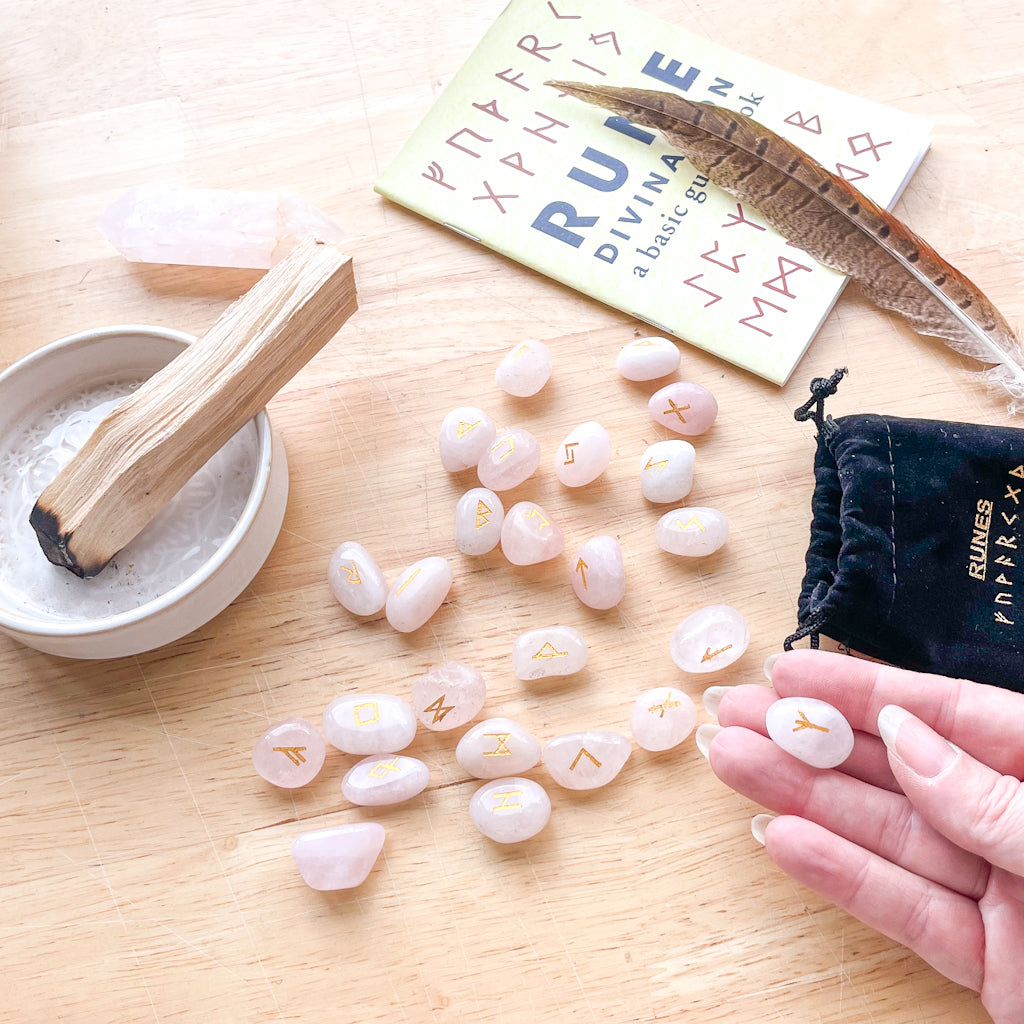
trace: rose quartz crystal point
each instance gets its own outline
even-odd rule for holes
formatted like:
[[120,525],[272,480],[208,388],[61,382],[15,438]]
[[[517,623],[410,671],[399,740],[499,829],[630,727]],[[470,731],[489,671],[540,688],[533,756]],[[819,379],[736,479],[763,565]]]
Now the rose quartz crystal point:
[[285,257],[298,242],[310,235],[334,245],[347,237],[337,225],[301,197],[284,193],[150,186],[138,186],[123,194],[95,220],[98,228],[128,260],[151,263],[266,269]]
[[535,436],[523,428],[514,428],[497,433],[494,441],[482,455],[477,467],[477,474],[481,485],[494,491],[502,491],[514,488],[532,476],[540,465],[540,446]]
[[605,610],[616,606],[625,595],[625,570],[621,547],[612,536],[601,535],[590,539],[584,543],[573,558],[572,585],[574,592],[582,603],[596,610]]
[[378,564],[364,547],[356,542],[348,541],[340,545],[331,555],[328,566],[328,584],[336,600],[351,613],[363,616],[373,615],[383,610],[387,594],[387,585]]
[[680,438],[655,442],[646,449],[642,457],[640,474],[642,495],[649,501],[656,503],[678,502],[692,489],[695,452],[693,445]]
[[619,773],[631,754],[632,746],[628,737],[613,731],[592,730],[561,735],[549,740],[544,749],[544,763],[554,781],[564,788],[575,790],[588,790],[602,787],[612,781]]
[[447,559],[440,556],[431,556],[413,563],[396,578],[386,598],[385,613],[388,621],[396,631],[405,633],[412,632],[424,625],[437,611],[449,593],[453,579],[451,567]]
[[475,407],[456,407],[443,418],[439,436],[439,452],[442,465],[445,470],[453,473],[475,467],[494,441],[496,430],[494,423],[484,411]]
[[677,666],[685,672],[696,673],[709,673],[729,666],[743,654],[749,644],[749,631],[743,616],[735,609],[726,605],[710,605],[698,610],[681,622],[674,632],[670,642],[670,653]]
[[648,751],[664,751],[679,745],[692,731],[696,723],[697,712],[693,700],[681,690],[673,687],[658,687],[644,692],[635,702],[631,711],[630,724],[632,734],[639,746]]
[[585,667],[588,657],[588,648],[582,635],[573,627],[559,625],[535,629],[521,634],[514,642],[512,654],[513,671],[518,678],[525,681],[548,677],[572,675]]
[[468,730],[458,742],[455,752],[456,761],[471,775],[483,779],[491,779],[527,771],[535,766],[541,759],[541,744],[526,728],[509,719],[497,717],[479,723]]
[[675,509],[664,514],[655,526],[655,541],[663,550],[677,555],[689,557],[702,557],[713,553],[721,548],[727,540],[729,532],[728,522],[724,514],[711,507],[695,507]]
[[537,783],[522,777],[506,777],[490,782],[479,788],[470,799],[469,811],[472,822],[484,836],[498,843],[517,843],[531,838],[542,830],[550,819],[551,805],[546,791]]
[[710,428],[716,418],[718,410],[717,402],[711,392],[700,385],[688,382],[674,382],[655,392],[649,400],[648,411],[654,421],[681,435],[694,436],[702,434]]
[[282,788],[298,788],[311,782],[319,773],[325,761],[326,745],[323,737],[317,728],[305,719],[296,717],[280,722],[266,731],[255,744],[252,755],[253,765],[258,774],[268,782]]
[[323,733],[329,743],[347,753],[365,755],[399,751],[409,745],[415,736],[417,720],[411,706],[400,698],[386,694],[368,693],[340,697],[331,702],[324,711],[322,725]]
[[432,669],[412,682],[412,704],[419,721],[428,729],[441,732],[456,729],[473,720],[483,707],[486,697],[486,683],[481,674],[470,665],[457,661],[451,661]]
[[397,804],[416,796],[425,789],[429,781],[429,770],[424,762],[416,758],[399,754],[373,755],[358,762],[347,772],[342,781],[342,793],[351,803],[362,806],[383,806]]
[[554,453],[554,472],[559,481],[568,487],[580,487],[589,484],[602,474],[609,465],[612,449],[610,437],[606,429],[595,421],[588,421],[574,428]]
[[532,339],[513,346],[500,363],[495,372],[495,382],[503,390],[516,397],[529,397],[539,392],[547,382],[552,372],[552,359],[549,347],[539,340]]
[[680,362],[680,350],[671,340],[661,337],[646,337],[634,341],[621,348],[616,360],[617,371],[625,378],[632,381],[647,381],[663,377],[676,370]]
[[385,836],[385,828],[374,822],[362,822],[299,834],[292,842],[292,854],[303,880],[312,888],[319,891],[331,891],[357,887],[367,878],[383,847]]
[[775,701],[766,712],[766,726],[769,737],[779,746],[795,757],[814,767],[825,769],[837,767],[848,758],[854,748],[854,733],[845,716],[831,704],[815,698],[788,697]]
[[564,536],[560,528],[553,523],[541,507],[532,502],[526,501],[513,505],[506,513],[501,530],[501,546],[506,559],[516,565],[530,565],[546,561],[560,554],[564,547]]
[[459,551],[466,555],[477,556],[490,552],[498,545],[505,513],[503,504],[497,494],[485,487],[469,489],[458,501],[455,512],[455,543]]

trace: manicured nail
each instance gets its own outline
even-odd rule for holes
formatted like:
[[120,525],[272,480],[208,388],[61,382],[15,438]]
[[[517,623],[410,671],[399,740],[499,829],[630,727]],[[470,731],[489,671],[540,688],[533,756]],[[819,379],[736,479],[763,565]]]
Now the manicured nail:
[[767,656],[763,664],[763,673],[770,684],[772,681],[772,671],[775,664],[783,652],[777,652]]
[[724,695],[734,687],[723,685],[716,685],[706,688],[702,697],[702,702],[707,713],[717,718],[719,706]]
[[714,738],[722,729],[720,725],[709,723],[704,723],[697,728],[695,738],[696,745],[701,754],[708,759],[710,746]]
[[775,817],[775,815],[764,813],[754,816],[751,822],[751,833],[754,839],[761,845],[765,846],[765,832],[768,825]]
[[889,750],[912,771],[923,778],[934,779],[952,764],[959,754],[958,749],[906,710],[896,705],[886,705],[881,710],[878,717],[879,734]]

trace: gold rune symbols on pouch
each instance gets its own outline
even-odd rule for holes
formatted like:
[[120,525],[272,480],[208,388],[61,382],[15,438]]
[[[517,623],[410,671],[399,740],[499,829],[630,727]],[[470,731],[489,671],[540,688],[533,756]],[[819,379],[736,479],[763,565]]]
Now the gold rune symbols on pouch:
[[273,751],[284,753],[294,765],[304,764],[306,760],[302,753],[307,749],[304,745],[300,747],[273,747]]
[[795,732],[807,729],[812,729],[826,733],[830,732],[830,728],[813,723],[807,717],[803,711],[798,711],[798,717],[795,721],[795,725],[792,731]]

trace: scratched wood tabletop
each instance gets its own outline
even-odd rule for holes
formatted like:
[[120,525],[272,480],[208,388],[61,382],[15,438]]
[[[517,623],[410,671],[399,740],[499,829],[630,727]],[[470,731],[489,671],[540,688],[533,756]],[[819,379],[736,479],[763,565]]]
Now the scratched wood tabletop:
[[[340,779],[353,759],[333,750],[315,784],[291,793],[267,786],[251,769],[251,745],[268,724],[298,714],[317,721],[330,699],[366,690],[409,696],[410,679],[447,659],[469,661],[488,679],[487,714],[513,717],[542,738],[585,728],[627,729],[630,704],[648,686],[674,683],[698,701],[705,685],[763,681],[761,663],[791,629],[808,533],[813,429],[792,419],[811,377],[850,367],[832,413],[875,412],[1006,423],[1005,406],[971,380],[964,360],[892,321],[849,286],[787,386],[780,389],[684,345],[681,375],[711,388],[722,408],[716,427],[699,441],[694,503],[722,508],[733,526],[726,549],[693,565],[659,551],[652,538],[658,512],[638,495],[638,454],[664,433],[645,414],[650,386],[625,383],[613,370],[617,349],[648,329],[374,195],[373,183],[502,7],[501,0],[165,0],[0,0],[0,367],[61,336],[106,323],[151,323],[201,333],[257,274],[126,263],[94,228],[93,218],[127,187],[149,183],[300,192],[346,228],[357,266],[360,312],[269,406],[291,462],[291,492],[283,531],[264,569],[230,608],[188,638],[138,657],[87,663],[43,655],[0,636],[0,1018],[4,1021],[603,1021],[984,1022],[978,998],[780,873],[749,834],[754,806],[719,784],[690,739],[671,753],[635,752],[612,786],[582,795],[557,788],[541,766],[528,774],[550,790],[553,820],[532,842],[503,848],[482,838],[466,813],[475,784],[454,762],[455,735],[420,732],[409,750],[431,767],[424,794],[394,809],[356,809],[341,796]],[[637,7],[769,64],[933,119],[934,141],[897,212],[981,286],[1014,322],[1024,317],[1024,118],[1020,111],[1024,25],[1017,0],[777,0],[633,0]],[[538,434],[545,456],[540,473],[509,496],[537,500],[565,526],[568,553],[549,565],[517,570],[496,553],[473,561],[455,551],[451,510],[470,480],[441,471],[435,438],[444,412],[470,402]],[[448,601],[425,629],[399,636],[382,617],[357,621],[335,603],[325,582],[329,552],[349,538],[363,542],[390,575],[428,553],[450,557],[456,578]],[[321,895],[302,884],[288,850],[294,835],[314,827],[377,820],[388,830],[383,856],[359,890]],[[732,668],[707,677],[683,676],[669,658],[668,637],[684,615],[709,602],[735,605],[751,624],[751,647]],[[510,670],[510,643],[522,630],[554,621],[579,627],[591,644],[589,667],[562,682],[520,684]],[[569,596],[569,553],[595,532],[617,535],[627,556],[628,594],[617,610],[592,613]],[[575,424],[596,417],[611,431],[615,452],[606,476],[580,494],[554,480],[551,453]],[[494,365],[515,341],[542,338],[556,360],[551,385],[531,400],[510,399],[493,385]]]

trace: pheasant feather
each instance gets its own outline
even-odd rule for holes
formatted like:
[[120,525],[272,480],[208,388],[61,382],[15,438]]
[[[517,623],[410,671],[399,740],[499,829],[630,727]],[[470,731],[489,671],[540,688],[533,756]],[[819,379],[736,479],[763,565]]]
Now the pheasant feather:
[[1006,389],[1011,413],[1024,406],[1024,349],[1012,328],[982,292],[896,217],[877,205],[842,178],[833,174],[794,144],[742,114],[665,92],[556,81],[547,83],[582,100],[606,108],[632,122],[660,131],[671,146],[677,147],[714,184],[757,209],[771,226],[822,264],[856,279],[867,296],[879,306],[903,316],[919,333],[944,339],[956,351],[990,366],[979,375],[992,387]]

